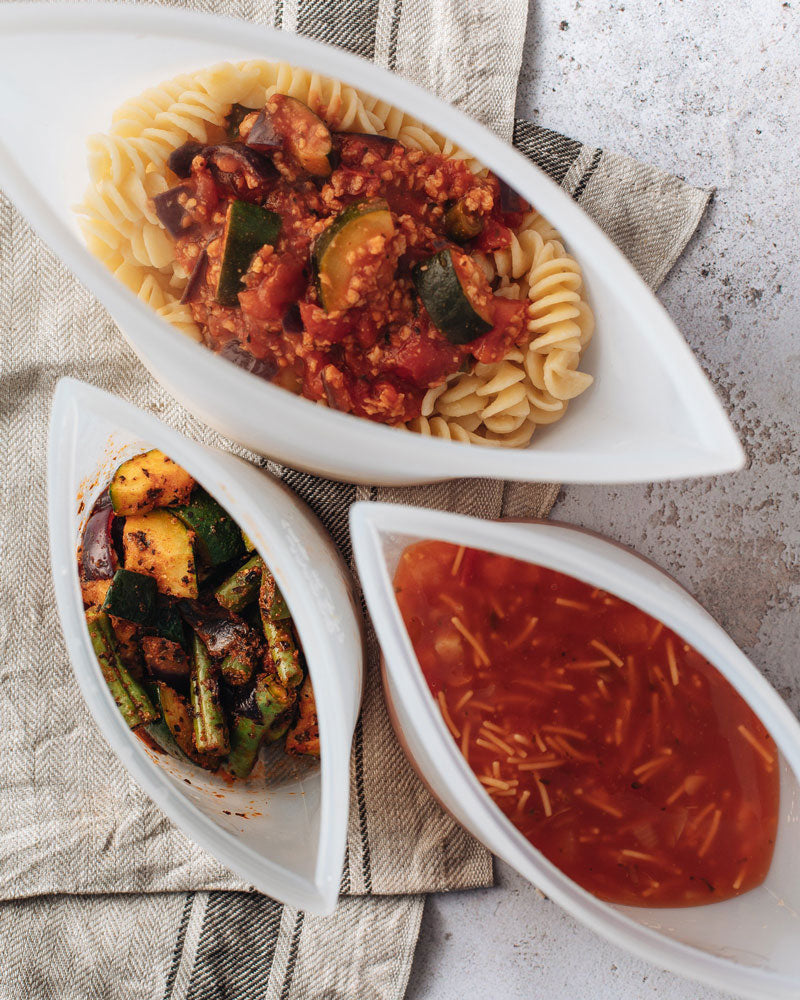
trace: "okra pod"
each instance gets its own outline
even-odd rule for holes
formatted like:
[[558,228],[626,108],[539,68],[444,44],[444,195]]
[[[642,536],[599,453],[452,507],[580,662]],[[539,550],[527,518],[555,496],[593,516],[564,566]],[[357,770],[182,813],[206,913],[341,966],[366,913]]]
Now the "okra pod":
[[265,565],[261,576],[259,596],[259,602],[263,623],[280,621],[290,618],[290,612],[283,596],[272,574]]
[[120,711],[129,727],[132,728],[155,721],[159,716],[143,686],[127,671],[118,654],[113,630],[107,614],[101,611],[87,614],[87,624],[93,648],[105,680]]
[[256,554],[249,559],[233,574],[220,585],[215,591],[215,596],[220,605],[234,612],[240,612],[258,597],[264,566],[263,560]]
[[213,663],[205,646],[198,636],[194,634],[192,649],[192,670],[190,680],[190,699],[194,717],[193,724],[194,746],[198,752],[219,755],[227,754],[229,747],[229,735],[220,699],[218,681]]
[[303,681],[303,671],[299,661],[299,652],[288,630],[270,620],[264,620],[263,624],[265,637],[267,641],[272,660],[279,679],[286,687],[293,688],[298,687]]

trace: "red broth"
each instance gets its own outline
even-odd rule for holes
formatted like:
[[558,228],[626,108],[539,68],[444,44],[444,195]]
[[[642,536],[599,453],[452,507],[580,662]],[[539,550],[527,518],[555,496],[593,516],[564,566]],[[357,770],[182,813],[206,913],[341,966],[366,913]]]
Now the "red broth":
[[449,729],[488,794],[519,830],[553,863],[587,890],[608,901],[640,906],[688,906],[720,901],[743,893],[762,883],[770,866],[777,826],[779,787],[777,748],[761,722],[721,674],[671,630],[632,605],[564,574],[503,556],[427,540],[404,550],[395,577],[395,594],[419,662]]

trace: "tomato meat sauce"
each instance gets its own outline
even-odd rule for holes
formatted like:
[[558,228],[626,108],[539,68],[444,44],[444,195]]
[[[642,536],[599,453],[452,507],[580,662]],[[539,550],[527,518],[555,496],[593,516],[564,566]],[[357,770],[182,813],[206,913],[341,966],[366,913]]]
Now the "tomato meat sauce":
[[[387,137],[337,132],[295,99],[275,94],[263,109],[240,109],[225,140],[205,146],[189,142],[170,156],[170,167],[181,183],[155,198],[155,210],[174,240],[174,255],[188,277],[182,301],[189,306],[207,346],[253,372],[324,405],[397,426],[420,415],[424,393],[475,362],[497,362],[525,338],[525,303],[494,295],[475,254],[510,246],[512,230],[530,207],[518,198],[510,206],[493,174],[474,175],[465,161],[410,148]],[[415,268],[444,253],[449,266],[421,283],[415,280]]]
[[434,540],[411,545],[401,556],[394,581],[397,600],[419,663],[449,729],[487,793],[525,837],[568,876],[603,900],[638,906],[690,906],[726,900],[760,885],[770,866],[777,826],[779,798],[778,754],[774,743],[757,716],[715,668],[667,627],[621,599],[556,571],[498,555]]

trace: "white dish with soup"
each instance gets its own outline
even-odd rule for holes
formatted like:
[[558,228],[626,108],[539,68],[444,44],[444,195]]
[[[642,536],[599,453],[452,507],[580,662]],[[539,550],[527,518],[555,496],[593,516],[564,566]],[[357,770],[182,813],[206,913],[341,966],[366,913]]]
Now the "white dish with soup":
[[70,659],[84,698],[106,742],[144,791],[190,837],[254,888],[288,904],[323,913],[333,910],[338,894],[344,857],[349,799],[349,752],[362,691],[362,645],[360,623],[347,571],[321,525],[292,493],[267,474],[230,455],[195,443],[124,401],[70,378],[57,386],[52,413],[48,476],[50,544],[57,605]]
[[351,513],[355,559],[384,656],[384,685],[396,730],[413,764],[444,807],[481,841],[588,926],[657,965],[751,998],[797,996],[800,980],[797,940],[800,893],[798,818],[800,814],[800,726],[783,701],[707,613],[669,576],[628,550],[578,529],[556,524],[489,523],[452,514],[388,505],[358,504]]
[[[183,11],[7,4],[0,13],[1,182],[46,240],[105,304],[146,366],[186,407],[234,440],[299,468],[360,482],[408,483],[466,475],[552,481],[642,481],[727,471],[740,467],[744,457],[719,403],[682,337],[634,269],[569,196],[520,154],[479,124],[413,85],[353,56],[299,37]],[[46,131],[37,127],[57,92],[62,112]],[[52,150],[58,149],[59,172],[50,169]]]

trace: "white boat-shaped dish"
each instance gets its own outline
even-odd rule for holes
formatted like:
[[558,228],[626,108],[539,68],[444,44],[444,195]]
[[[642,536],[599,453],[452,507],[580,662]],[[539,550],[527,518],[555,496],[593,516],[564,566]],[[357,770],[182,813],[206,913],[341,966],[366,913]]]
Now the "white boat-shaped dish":
[[[57,605],[72,665],[87,704],[105,739],[138,784],[189,837],[261,892],[292,905],[320,913],[332,912],[338,895],[344,856],[349,802],[349,767],[350,747],[362,692],[362,622],[351,595],[349,574],[320,524],[294,495],[272,477],[237,458],[190,441],[147,414],[113,396],[71,379],[62,379],[55,394],[51,422],[48,477],[50,547]],[[103,679],[86,628],[77,568],[77,550],[86,519],[119,463],[151,447],[160,448],[195,477],[232,515],[270,566],[287,601],[302,641],[318,704],[321,762],[297,761],[275,748],[247,781],[231,784],[201,769],[150,750],[127,727]]]
[[[521,154],[473,120],[408,81],[342,51],[303,38],[247,24],[194,13],[137,6],[7,3],[0,6],[0,184],[55,252],[108,309],[142,361],[165,388],[201,419],[239,443],[293,466],[343,480],[384,484],[410,483],[473,476],[535,481],[628,482],[706,475],[740,469],[745,457],[719,402],[679,331],[628,261],[573,200]],[[356,86],[407,111],[456,140],[533,203],[561,233],[582,267],[598,330],[581,366],[595,376],[595,385],[572,404],[565,419],[540,431],[527,449],[507,451],[422,438],[318,406],[255,377],[185,338],[126,290],[84,247],[71,207],[81,199],[87,183],[85,141],[91,133],[106,131],[116,106],[165,79],[224,60],[245,58],[284,60]]]
[[[350,521],[355,558],[367,603],[384,655],[384,685],[394,725],[409,758],[439,801],[465,828],[579,920],[618,945],[655,964],[735,994],[758,1000],[797,998],[800,991],[800,725],[779,696],[713,619],[684,589],[654,565],[620,546],[566,525],[487,522],[458,515],[393,505],[358,503],[352,508]],[[769,875],[761,886],[734,899],[701,907],[660,909],[609,905],[584,890],[548,861],[515,828],[484,791],[448,731],[417,662],[393,594],[392,579],[401,552],[409,544],[428,537],[491,551],[559,570],[623,598],[668,625],[704,655],[744,697],[769,730],[780,751],[781,800],[777,841]]]

